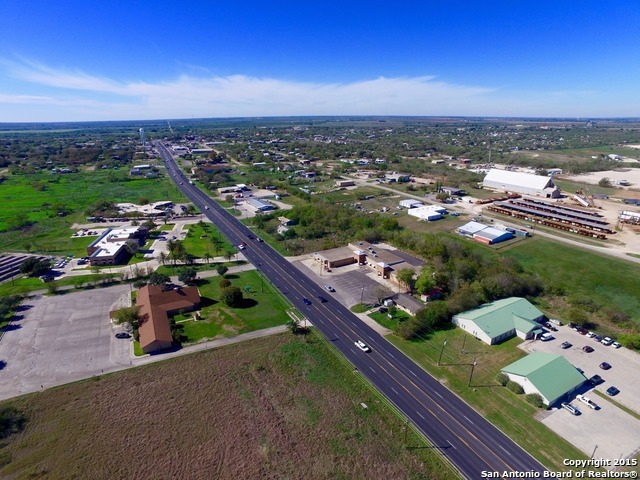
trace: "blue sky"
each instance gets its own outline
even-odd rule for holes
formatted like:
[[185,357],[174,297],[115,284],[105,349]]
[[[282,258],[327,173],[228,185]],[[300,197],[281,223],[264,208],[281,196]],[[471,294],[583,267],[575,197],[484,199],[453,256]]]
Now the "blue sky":
[[640,63],[639,46],[640,3],[636,0],[607,2],[562,0],[529,2],[433,1],[378,2],[329,1],[315,2],[261,0],[226,2],[210,0],[158,1],[0,0],[0,122],[70,121],[296,115],[358,115],[640,117]]

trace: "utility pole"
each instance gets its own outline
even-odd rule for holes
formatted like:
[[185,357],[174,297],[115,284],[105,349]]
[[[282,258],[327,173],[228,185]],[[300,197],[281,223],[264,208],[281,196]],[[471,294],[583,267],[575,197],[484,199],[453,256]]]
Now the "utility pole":
[[466,345],[466,340],[467,336],[465,334],[463,337],[463,342],[461,350],[461,353],[464,353],[465,343]]
[[444,349],[447,343],[446,339],[443,343],[439,357],[437,364],[439,367],[441,364],[441,360],[443,355]]
[[596,451],[598,447],[598,445],[596,444],[592,453],[590,459],[593,459]]
[[474,360],[471,366],[471,370],[469,379],[468,386],[469,388],[471,385],[472,379],[475,367],[477,363],[475,357]]

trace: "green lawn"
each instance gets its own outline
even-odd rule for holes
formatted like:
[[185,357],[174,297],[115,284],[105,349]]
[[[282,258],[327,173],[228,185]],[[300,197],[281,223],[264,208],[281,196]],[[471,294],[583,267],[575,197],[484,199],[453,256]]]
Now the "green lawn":
[[381,313],[377,311],[368,315],[372,318],[378,323],[383,326],[391,330],[393,330],[398,324],[411,318],[409,314],[403,311],[397,310],[391,319],[388,317],[389,313]]
[[[406,341],[392,334],[385,337],[471,405],[490,421],[540,461],[553,470],[564,471],[568,467],[562,466],[562,458],[583,459],[588,458],[583,453],[558,436],[534,418],[535,414],[541,411],[526,402],[523,395],[516,395],[506,388],[499,386],[495,378],[501,368],[523,357],[526,353],[515,347],[522,341],[516,338],[499,345],[489,346],[458,329],[452,329],[445,331],[435,332],[428,340],[416,341]],[[468,386],[471,375],[471,365],[475,360],[477,364],[473,372],[471,387]],[[441,367],[436,366],[442,352]]]
[[[0,245],[7,249],[16,250],[25,250],[28,246],[35,251],[62,254],[79,251],[76,239],[72,239],[70,227],[73,223],[86,221],[86,209],[99,200],[109,200],[115,202],[137,202],[143,197],[153,201],[161,200],[184,201],[183,197],[172,183],[166,178],[152,179],[131,179],[124,170],[119,172],[105,171],[86,172],[61,175],[53,175],[49,173],[41,173],[30,175],[9,175],[3,183],[0,192],[0,202],[4,206],[0,211]],[[31,226],[18,230],[12,229],[18,220],[31,222]],[[59,217],[58,212],[63,208],[67,216]]]
[[[187,344],[218,337],[227,337],[239,334],[284,324],[288,319],[286,312],[289,306],[282,297],[266,280],[262,280],[258,272],[250,271],[227,275],[233,285],[242,288],[245,301],[243,306],[238,308],[232,308],[218,301],[220,297],[219,277],[211,277],[204,280],[199,286],[204,306],[200,312],[202,320],[193,320],[192,314],[188,314],[176,316],[176,321],[183,325]],[[244,287],[249,287],[247,292]]]
[[516,258],[525,268],[538,274],[549,284],[564,285],[569,293],[579,293],[595,300],[602,306],[615,305],[636,320],[640,317],[640,269],[636,263],[616,259],[571,246],[567,246],[541,237],[533,237],[504,252],[504,255]]
[[186,237],[182,242],[187,252],[199,258],[203,258],[207,252],[211,257],[224,255],[224,252],[234,248],[225,237],[221,235],[217,229],[210,223],[204,222],[190,225]]

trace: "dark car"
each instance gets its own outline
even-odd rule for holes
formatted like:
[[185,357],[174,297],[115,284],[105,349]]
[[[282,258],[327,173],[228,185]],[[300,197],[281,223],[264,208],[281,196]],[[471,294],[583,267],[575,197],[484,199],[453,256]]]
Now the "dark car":
[[576,329],[577,332],[582,335],[587,335],[588,331],[585,329],[581,327]]
[[115,337],[119,339],[126,339],[131,338],[131,335],[128,333],[124,332],[120,332],[115,334]]
[[597,342],[601,342],[603,338],[602,336],[596,335],[593,338],[593,340]]
[[604,370],[608,370],[611,369],[611,365],[610,364],[606,362],[602,362],[599,366],[600,368]]
[[611,386],[606,390],[606,394],[610,396],[614,396],[618,394],[620,391],[615,386]]
[[567,325],[569,328],[574,329],[576,325],[572,322],[569,322]]
[[246,236],[250,239],[253,239],[254,238],[253,235],[249,234]]
[[567,349],[572,347],[572,344],[566,341],[562,343],[561,346],[562,349]]
[[595,350],[592,347],[588,346],[584,346],[582,349],[584,352],[589,353],[593,352]]
[[305,305],[311,305],[311,301],[308,299],[307,298],[303,298],[302,300]]
[[323,303],[327,302],[327,299],[322,296],[317,296],[318,300]]
[[603,380],[601,376],[596,374],[597,375],[592,376],[589,380],[590,383],[595,386],[598,385],[603,382]]

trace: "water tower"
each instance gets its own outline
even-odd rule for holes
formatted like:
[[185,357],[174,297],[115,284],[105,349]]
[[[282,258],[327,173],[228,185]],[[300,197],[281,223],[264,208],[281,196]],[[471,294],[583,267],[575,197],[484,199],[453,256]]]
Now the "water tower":
[[143,147],[146,145],[145,134],[144,128],[140,128],[139,131],[140,136],[141,138],[141,142]]

